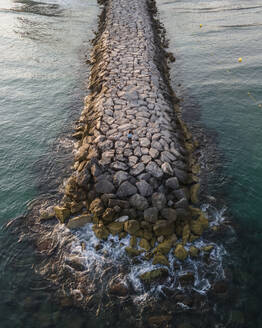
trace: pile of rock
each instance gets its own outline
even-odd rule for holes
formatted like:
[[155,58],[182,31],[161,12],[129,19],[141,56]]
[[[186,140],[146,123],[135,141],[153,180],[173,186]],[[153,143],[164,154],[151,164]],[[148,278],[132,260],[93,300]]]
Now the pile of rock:
[[[158,38],[150,11],[146,0],[107,0],[104,12],[104,19],[100,27],[100,31],[96,39],[91,59],[92,67],[89,86],[91,93],[86,99],[84,108],[74,135],[78,143],[74,166],[75,171],[66,184],[64,197],[60,205],[55,207],[55,214],[59,221],[66,224],[70,228],[76,228],[87,223],[93,223],[93,231],[98,238],[106,240],[110,234],[117,235],[121,238],[130,235],[130,246],[126,248],[127,255],[137,256],[144,252],[146,260],[153,258],[153,264],[162,264],[168,266],[167,254],[174,247],[174,254],[180,261],[189,256],[183,245],[198,238],[208,226],[208,221],[198,209],[192,206],[197,204],[199,187],[198,178],[199,166],[193,153],[198,146],[179,117],[175,98],[165,76],[166,58]],[[198,250],[190,249],[190,256],[196,256]]]

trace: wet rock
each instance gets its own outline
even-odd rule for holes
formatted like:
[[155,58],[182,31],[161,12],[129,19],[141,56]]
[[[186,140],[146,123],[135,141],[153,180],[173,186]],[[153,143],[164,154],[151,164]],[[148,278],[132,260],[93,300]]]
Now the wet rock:
[[192,185],[190,189],[191,202],[194,204],[197,204],[199,200],[198,199],[198,195],[200,187],[200,184],[198,183],[193,185]]
[[203,246],[201,249],[201,251],[208,253],[209,253],[214,249],[214,245],[206,245],[208,246]]
[[161,168],[164,174],[172,176],[173,174],[173,170],[170,164],[166,162],[164,162],[161,166]]
[[119,296],[120,297],[124,297],[128,295],[129,291],[128,286],[125,284],[121,282],[115,282],[109,285],[109,293],[113,295]]
[[168,239],[164,241],[160,242],[160,244],[156,247],[155,252],[160,253],[165,255],[168,254],[171,249],[173,245],[173,241],[170,237],[170,239]]
[[137,237],[135,236],[131,236],[129,244],[131,248],[136,248],[137,246]]
[[183,198],[179,200],[180,201],[175,202],[175,208],[182,208],[187,209],[188,207],[188,202],[186,198]]
[[144,210],[149,206],[147,201],[146,198],[138,194],[133,195],[130,199],[130,203],[135,209],[143,211]]
[[199,235],[199,236],[203,234],[204,230],[207,229],[208,225],[208,220],[202,215],[196,220],[192,220],[191,223],[191,230],[195,235]]
[[176,221],[176,213],[175,209],[169,208],[163,208],[161,211],[161,216],[166,219],[174,222]]
[[175,249],[174,252],[174,254],[178,260],[183,261],[187,258],[187,254],[188,256],[187,252],[183,246],[184,245],[178,244]]
[[117,191],[117,196],[121,198],[128,197],[133,195],[137,192],[137,188],[129,182],[128,181],[124,181],[120,186]]
[[140,225],[138,221],[136,220],[129,220],[124,223],[124,230],[130,234],[132,235],[136,233],[140,228]]
[[152,161],[148,163],[146,167],[146,171],[152,175],[153,177],[160,178],[163,176],[163,171],[161,169],[155,162]]
[[169,266],[169,264],[168,260],[165,255],[161,254],[162,253],[157,253],[154,257],[152,263],[154,265],[159,264],[167,266]]
[[168,321],[169,323],[172,319],[172,316],[170,315],[160,315],[158,316],[152,316],[148,318],[148,322],[150,327],[156,327],[163,326],[167,327]]
[[62,223],[66,223],[65,222],[70,216],[70,210],[68,208],[60,206],[55,206],[54,209],[55,215],[58,220]]
[[166,203],[166,198],[164,194],[162,193],[154,193],[152,196],[152,203],[153,207],[157,208],[159,210],[163,209],[165,207]]
[[133,257],[138,256],[145,251],[141,250],[140,250],[130,247],[127,246],[125,249],[126,252],[128,256]]
[[109,199],[108,204],[109,207],[115,208],[115,206],[118,206],[123,209],[128,209],[129,207],[129,202],[124,200],[114,199]]
[[168,221],[164,220],[158,220],[153,227],[154,232],[156,236],[168,236],[173,234],[174,232],[174,226],[173,222]]
[[195,257],[197,257],[199,253],[199,249],[194,246],[191,246],[189,250],[189,252],[190,256],[194,258]]
[[84,271],[86,268],[84,264],[82,259],[77,256],[72,256],[67,258],[66,257],[65,263],[69,265],[71,267],[77,271]]
[[187,182],[188,176],[186,172],[180,169],[176,168],[174,168],[174,173],[175,175],[181,183],[186,184],[187,184]]
[[168,276],[168,270],[164,268],[160,268],[150,271],[146,272],[140,275],[140,279],[145,282],[149,283],[160,278],[162,278]]
[[144,220],[151,223],[155,223],[157,221],[158,217],[158,209],[156,207],[152,207],[147,209],[144,211]]
[[106,223],[112,222],[114,217],[116,213],[115,213],[114,209],[110,208],[107,208],[104,212],[102,218],[102,220]]
[[106,180],[101,180],[95,184],[95,189],[97,193],[104,193],[108,194],[113,193],[115,189],[114,185],[110,182]]
[[173,177],[166,180],[166,187],[167,187],[171,189],[175,190],[179,188],[179,183],[177,178],[175,177]]
[[128,173],[124,171],[120,171],[116,172],[116,173],[113,178],[114,183],[118,186],[120,186],[122,182],[123,182],[129,179],[129,177],[130,177]]
[[147,251],[149,251],[151,248],[150,244],[147,239],[142,238],[139,243],[139,246],[143,249]]
[[97,216],[99,216],[103,214],[104,210],[103,201],[102,203],[101,199],[97,198],[95,200],[94,199],[90,205],[89,209],[91,213]]
[[179,281],[182,287],[187,286],[185,285],[189,285],[193,286],[194,284],[195,279],[194,274],[193,272],[188,272],[180,276],[179,277]]
[[144,180],[137,182],[136,185],[138,189],[140,194],[145,197],[151,196],[153,192],[153,189],[150,184],[149,184]]
[[144,171],[145,167],[143,163],[139,163],[135,165],[134,165],[130,171],[130,173],[132,176],[136,176],[140,174]]
[[80,228],[81,227],[88,223],[91,223],[92,221],[92,216],[89,214],[82,214],[84,215],[80,215],[69,220],[68,224],[67,222],[67,227],[70,229]]
[[188,224],[187,224],[183,227],[182,238],[182,244],[185,245],[188,241],[189,243],[190,237],[190,228]]
[[116,235],[123,231],[124,225],[124,223],[120,222],[114,222],[110,223],[107,227],[107,228],[112,235]]
[[100,224],[94,224],[92,228],[93,232],[94,232],[96,237],[99,239],[107,240],[106,239],[108,238],[109,234],[109,232],[104,225]]

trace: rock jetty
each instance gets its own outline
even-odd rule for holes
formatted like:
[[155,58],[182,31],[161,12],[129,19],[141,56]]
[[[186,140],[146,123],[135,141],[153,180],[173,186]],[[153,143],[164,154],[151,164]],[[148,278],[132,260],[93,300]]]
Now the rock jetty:
[[[64,191],[64,196],[60,203],[54,208],[57,219],[72,229],[77,228],[87,223],[93,223],[94,234],[100,239],[106,240],[110,234],[117,235],[121,238],[130,235],[130,246],[126,248],[127,254],[132,257],[144,253],[146,259],[153,259],[153,264],[169,265],[167,255],[173,248],[173,254],[182,261],[192,254],[197,255],[198,250],[193,249],[189,252],[183,247],[187,242],[191,242],[198,238],[208,226],[208,221],[197,207],[199,187],[198,177],[199,167],[194,151],[198,147],[180,117],[178,101],[169,84],[168,63],[171,55],[164,51],[160,25],[155,17],[155,3],[151,0],[105,0],[99,30],[94,41],[90,62],[92,66],[89,82],[90,93],[85,100],[85,106],[77,125],[74,135],[77,141],[77,149],[75,156],[74,172],[67,182]],[[142,279],[149,280],[148,275],[144,275]],[[165,270],[155,272],[161,275]]]

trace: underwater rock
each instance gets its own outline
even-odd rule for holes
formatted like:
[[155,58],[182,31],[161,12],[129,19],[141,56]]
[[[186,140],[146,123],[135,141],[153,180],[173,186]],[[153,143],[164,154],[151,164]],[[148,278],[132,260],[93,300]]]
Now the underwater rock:
[[145,282],[150,283],[155,280],[159,279],[160,278],[166,277],[168,274],[168,270],[164,268],[160,268],[150,271],[146,272],[140,275],[140,279]]
[[105,226],[101,224],[94,224],[92,228],[93,232],[94,230],[95,236],[99,239],[107,240],[106,239],[108,238],[109,234],[109,232]]
[[191,246],[189,250],[189,253],[191,257],[197,257],[199,253],[199,249],[194,246]]
[[125,250],[128,256],[129,255],[131,257],[137,256],[144,252],[143,250],[139,250],[131,247],[126,246],[128,247],[125,247]]

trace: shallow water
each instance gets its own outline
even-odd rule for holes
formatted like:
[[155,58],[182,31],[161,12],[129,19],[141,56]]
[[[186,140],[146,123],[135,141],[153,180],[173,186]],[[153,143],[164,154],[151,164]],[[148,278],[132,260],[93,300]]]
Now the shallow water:
[[[261,261],[261,236],[262,228],[260,216],[262,206],[260,202],[262,157],[260,129],[262,118],[261,76],[262,72],[261,19],[262,5],[257,1],[196,1],[171,1],[157,0],[162,21],[167,29],[171,49],[176,57],[176,63],[171,65],[171,74],[173,87],[182,99],[182,109],[196,119],[191,124],[198,129],[204,128],[215,137],[215,147],[223,169],[216,173],[209,188],[212,196],[221,197],[217,210],[210,208],[213,218],[229,217],[233,220],[239,242],[224,244],[234,263],[228,262],[228,267],[232,272],[232,283],[240,292],[230,299],[231,304],[223,307],[224,317],[223,322],[228,322],[227,327],[244,327],[238,323],[232,323],[232,318],[245,316],[245,327],[260,327],[262,323],[260,306],[262,268]],[[22,213],[30,201],[40,194],[53,194],[58,185],[67,174],[71,158],[72,142],[68,137],[72,128],[72,121],[77,118],[82,106],[89,66],[85,65],[85,53],[89,53],[91,47],[88,39],[93,38],[92,29],[96,29],[96,17],[98,10],[95,0],[45,0],[41,2],[22,0],[13,1],[1,0],[0,5],[0,47],[1,51],[0,66],[0,137],[0,216],[1,224]],[[62,309],[52,301],[52,288],[35,273],[34,269],[43,266],[44,261],[41,256],[34,256],[30,244],[25,241],[18,242],[9,230],[5,228],[0,235],[1,253],[0,273],[1,277],[0,289],[2,294],[0,305],[1,328],[22,327],[47,327],[85,327],[88,321],[88,327],[106,327],[109,323],[91,319],[83,313],[66,306]],[[137,264],[128,276],[141,293],[141,286],[137,278],[137,271],[145,269]],[[103,251],[112,251],[107,243],[98,253],[98,262],[102,267],[106,261]],[[90,233],[87,228],[78,234],[80,239],[90,239]],[[121,317],[121,310],[119,314],[114,313],[116,327],[122,327],[117,318]],[[123,248],[118,248],[111,256],[123,255]],[[85,255],[92,265],[92,249]],[[194,327],[201,327],[196,319]],[[227,239],[236,239],[232,233]],[[242,63],[237,62],[239,57],[243,58]],[[147,292],[142,290],[142,299]],[[224,203],[228,207],[224,213]],[[97,241],[91,239],[89,245]],[[79,246],[74,251],[80,251]]]

